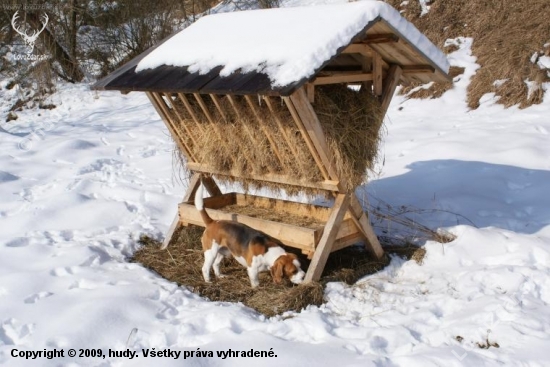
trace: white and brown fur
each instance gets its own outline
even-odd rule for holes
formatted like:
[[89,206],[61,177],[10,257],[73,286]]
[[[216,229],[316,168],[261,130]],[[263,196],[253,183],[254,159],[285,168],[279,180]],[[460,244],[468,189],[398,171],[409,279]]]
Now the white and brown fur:
[[259,272],[270,270],[274,282],[278,284],[282,282],[283,277],[289,278],[291,282],[298,284],[302,282],[305,274],[300,267],[296,254],[288,253],[280,246],[280,242],[264,233],[248,226],[234,221],[220,220],[214,221],[208,214],[204,208],[203,201],[203,187],[201,183],[195,195],[195,205],[201,214],[202,219],[206,226],[202,239],[202,245],[205,259],[202,269],[204,280],[210,283],[210,271],[212,267],[216,277],[224,277],[220,272],[220,264],[224,256],[232,256],[241,264],[246,267],[252,287],[257,287],[259,283]]

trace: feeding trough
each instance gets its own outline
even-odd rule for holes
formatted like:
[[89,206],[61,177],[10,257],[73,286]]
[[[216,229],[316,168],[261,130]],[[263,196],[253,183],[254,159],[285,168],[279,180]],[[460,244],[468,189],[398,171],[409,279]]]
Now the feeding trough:
[[[193,172],[189,187],[165,241],[169,242],[174,230],[180,225],[204,225],[191,200],[201,180],[212,197],[204,201],[213,219],[231,219],[247,224],[279,239],[286,245],[299,249],[311,259],[305,281],[319,280],[330,252],[362,241],[375,258],[383,257],[383,250],[354,191],[365,179],[366,172],[374,163],[383,119],[397,85],[415,82],[448,81],[448,64],[444,55],[395,10],[383,2],[364,1],[337,5],[247,11],[206,16],[187,28],[173,35],[96,83],[92,89],[145,92],[166,125],[189,170]],[[247,186],[263,187],[295,193],[323,193],[334,199],[330,208],[256,196],[221,192],[218,182],[237,182]],[[240,208],[259,208],[293,218],[292,222],[242,212]]]

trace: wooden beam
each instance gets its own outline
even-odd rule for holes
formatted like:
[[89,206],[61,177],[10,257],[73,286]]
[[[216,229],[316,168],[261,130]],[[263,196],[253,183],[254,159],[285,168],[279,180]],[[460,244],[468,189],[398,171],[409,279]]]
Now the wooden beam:
[[382,57],[377,53],[373,53],[373,72],[374,76],[373,81],[373,91],[376,96],[382,95],[383,89],[383,62]]
[[295,180],[287,176],[274,174],[255,175],[251,174],[250,176],[245,176],[238,172],[234,171],[223,172],[200,163],[193,162],[189,162],[187,166],[189,170],[216,175],[229,176],[246,179],[252,179],[260,181],[285,184],[301,187],[311,188],[328,191],[339,191],[339,182],[337,181],[327,180],[315,183],[316,182],[308,182]]
[[390,103],[396,88],[399,84],[402,74],[402,69],[397,65],[392,65],[389,71],[387,76],[384,81],[384,88],[383,93],[381,97],[381,109],[384,116]]
[[410,74],[428,74],[433,73],[435,72],[435,68],[433,66],[429,65],[404,65],[400,67],[403,69],[403,74],[407,75]]
[[[194,147],[196,147],[197,143],[194,138],[192,132],[189,128],[185,122],[185,118],[181,115],[176,105],[172,99],[168,94],[164,93],[164,95],[169,102],[170,105],[176,116],[178,117],[180,124],[184,129],[187,135],[191,141]],[[190,153],[192,153],[193,149],[189,146]]]
[[351,74],[347,73],[345,74],[337,74],[330,76],[321,76],[314,79],[313,85],[321,85],[341,83],[346,83],[361,82],[372,81],[374,77],[372,73],[355,73]]
[[365,56],[371,57],[373,53],[373,51],[371,48],[364,44],[351,44],[345,48],[342,52],[343,53],[356,53],[361,54]]
[[350,211],[355,223],[366,239],[365,246],[368,251],[373,254],[376,259],[381,259],[384,254],[384,250],[383,250],[377,237],[371,225],[367,215],[364,211],[360,203],[355,194],[356,193],[351,193],[350,200]]
[[339,229],[340,225],[349,206],[349,195],[345,194],[338,194],[336,198],[321,238],[315,250],[315,252],[304,279],[306,283],[319,280],[322,274],[325,265],[332,248],[335,239]]
[[161,97],[151,92],[145,92],[150,101],[168,129],[173,139],[180,150],[181,153],[184,154],[188,162],[188,163],[194,161],[194,157],[192,156],[191,152],[185,142],[179,134],[172,122],[167,107]]
[[306,129],[301,120],[301,119],[292,102],[288,97],[284,97],[283,99],[292,116],[294,121],[300,132],[302,137],[304,140],[320,171],[322,176],[326,180],[330,180],[330,177],[320,158],[310,137]]
[[367,37],[361,41],[364,43],[369,44],[390,43],[394,43],[399,42],[399,38],[400,37],[395,34],[391,33],[387,34],[379,34],[367,35]]
[[300,88],[289,97],[297,112],[314,146],[317,153],[331,180],[338,181],[341,187],[345,187],[345,183],[340,180],[330,154],[326,139],[320,123],[314,110],[310,103],[308,102],[306,94],[303,88]]
[[216,107],[218,111],[218,112],[222,117],[224,121],[224,122],[228,123],[229,121],[229,120],[225,112],[222,107],[218,96],[214,94],[210,94],[210,96]]

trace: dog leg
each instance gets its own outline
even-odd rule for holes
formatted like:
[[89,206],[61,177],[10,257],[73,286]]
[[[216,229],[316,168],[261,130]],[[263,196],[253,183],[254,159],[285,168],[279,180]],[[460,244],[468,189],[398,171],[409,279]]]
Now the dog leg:
[[249,276],[252,288],[255,288],[259,286],[259,275],[258,268],[253,265],[247,268],[247,272]]
[[210,270],[212,267],[216,259],[217,255],[217,249],[212,248],[204,252],[204,264],[202,268],[202,271],[205,282],[210,282]]
[[220,264],[223,259],[224,256],[220,253],[219,252],[216,256],[216,257],[213,264],[213,268],[215,275],[218,278],[222,278],[226,276],[222,274],[220,272]]

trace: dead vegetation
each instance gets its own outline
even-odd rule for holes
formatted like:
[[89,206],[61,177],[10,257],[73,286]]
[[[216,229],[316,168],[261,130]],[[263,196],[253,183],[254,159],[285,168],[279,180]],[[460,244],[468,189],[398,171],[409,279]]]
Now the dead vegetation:
[[[498,0],[478,1],[474,0],[452,1],[435,0],[431,2],[428,14],[421,16],[421,7],[419,1],[386,0],[396,8],[435,44],[449,53],[457,50],[456,44],[445,47],[445,40],[460,37],[473,37],[472,52],[481,66],[474,76],[468,88],[468,106],[473,109],[478,108],[480,99],[484,94],[493,92],[500,98],[499,102],[507,107],[518,104],[522,108],[541,103],[543,98],[542,83],[550,81],[550,76],[547,70],[540,69],[531,59],[550,53],[550,2],[546,0],[534,0],[527,2],[511,0]],[[423,98],[441,95],[450,85],[435,85],[414,93],[410,97]],[[495,85],[496,80],[504,82]],[[529,87],[525,80],[531,82]]]

